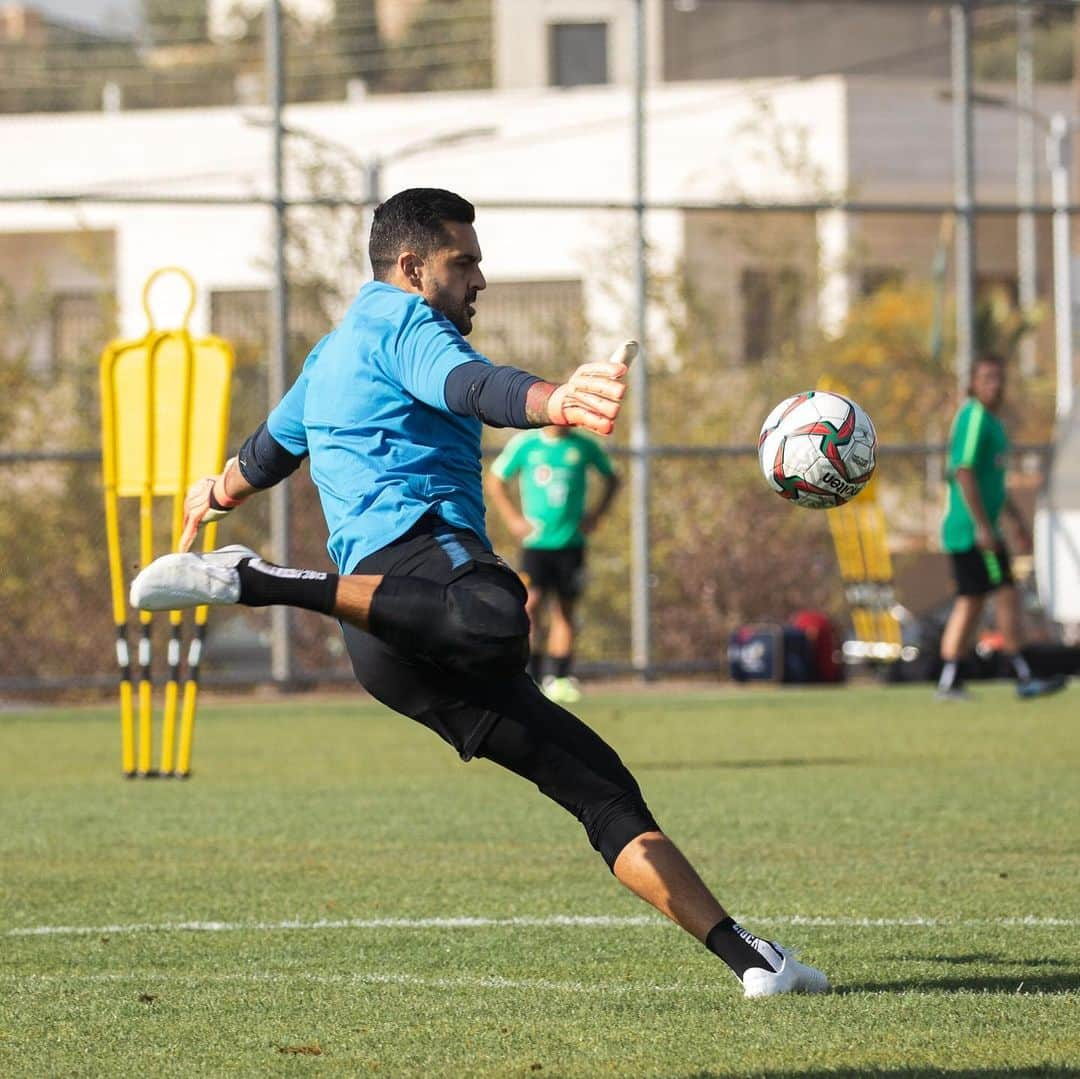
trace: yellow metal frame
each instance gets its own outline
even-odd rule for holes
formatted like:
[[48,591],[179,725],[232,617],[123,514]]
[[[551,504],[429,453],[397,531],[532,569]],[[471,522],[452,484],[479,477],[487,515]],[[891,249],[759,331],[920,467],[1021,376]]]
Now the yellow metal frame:
[[[113,341],[104,349],[100,363],[104,503],[117,657],[120,673],[121,765],[127,777],[162,775],[186,777],[190,774],[199,671],[208,612],[206,605],[195,609],[181,708],[179,695],[184,612],[169,611],[168,677],[165,687],[159,769],[153,769],[152,612],[140,611],[137,659],[138,738],[135,719],[135,687],[128,641],[127,583],[121,538],[120,498],[138,498],[138,565],[145,566],[155,558],[154,516],[155,498],[171,498],[171,550],[177,547],[181,532],[185,494],[191,479],[221,470],[225,456],[234,355],[229,343],[214,336],[193,339],[187,327],[196,301],[196,285],[186,270],[165,266],[151,274],[143,288],[143,306],[148,318],[148,331],[142,339]],[[179,329],[163,330],[156,328],[149,300],[152,286],[165,274],[179,275],[189,289],[189,300]],[[204,550],[214,547],[216,524],[204,529]],[[177,746],[178,711],[181,730]]]
[[[826,513],[851,614],[855,638],[864,645],[867,657],[892,662],[901,659],[902,627],[894,612],[896,607],[892,561],[888,547],[885,516],[877,494],[877,478],[871,480],[857,497],[844,505],[832,508]],[[850,396],[849,391],[836,380],[822,379],[818,388]]]
[[865,645],[867,657],[892,662],[900,659],[902,646],[902,626],[893,612],[896,605],[891,557],[888,549],[884,513],[876,495],[874,480],[853,501],[830,510],[827,516],[850,609],[855,637]]

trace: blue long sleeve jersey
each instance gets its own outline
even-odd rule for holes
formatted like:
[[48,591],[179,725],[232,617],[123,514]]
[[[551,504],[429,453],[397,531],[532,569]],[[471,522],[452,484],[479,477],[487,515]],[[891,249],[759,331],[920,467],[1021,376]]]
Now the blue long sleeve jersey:
[[240,454],[241,472],[255,487],[271,486],[308,457],[329,532],[328,551],[341,572],[349,572],[359,560],[405,533],[422,515],[433,511],[453,526],[468,528],[487,543],[481,479],[481,425],[526,427],[524,400],[536,377],[512,367],[497,367],[469,346],[455,326],[418,296],[380,281],[365,284],[340,324],[312,349],[298,378]]

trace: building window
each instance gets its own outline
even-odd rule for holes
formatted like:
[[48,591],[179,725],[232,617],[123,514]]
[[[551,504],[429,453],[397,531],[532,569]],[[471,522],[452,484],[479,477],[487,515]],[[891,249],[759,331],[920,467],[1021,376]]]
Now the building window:
[[[270,292],[264,289],[232,289],[212,291],[210,295],[210,318],[211,332],[238,347],[264,348],[269,340]],[[331,328],[319,305],[317,296],[312,289],[294,288],[289,291],[289,325],[290,345],[307,350]]]
[[549,25],[549,85],[560,87],[604,84],[608,82],[608,25],[604,22],[590,23],[558,23]]
[[211,332],[237,346],[248,345],[258,346],[264,344],[267,334],[269,296],[267,290],[257,289],[213,291],[210,296],[210,320]]
[[786,345],[797,345],[799,334],[799,317],[802,295],[802,274],[794,267],[773,268],[745,268],[741,276],[741,292],[743,319],[743,357],[745,362],[755,363],[775,354]]
[[872,266],[862,269],[860,276],[860,295],[865,298],[871,296],[882,289],[887,288],[894,289],[902,286],[905,276],[903,270],[896,267],[882,266]]
[[560,380],[580,362],[585,327],[583,288],[579,280],[490,283],[479,297],[474,329],[469,341],[475,348],[496,362],[524,367],[550,378]]
[[110,310],[109,300],[101,294],[89,293],[62,293],[53,297],[51,308],[51,327],[50,354],[45,366],[52,373],[89,366],[99,357],[109,338]]

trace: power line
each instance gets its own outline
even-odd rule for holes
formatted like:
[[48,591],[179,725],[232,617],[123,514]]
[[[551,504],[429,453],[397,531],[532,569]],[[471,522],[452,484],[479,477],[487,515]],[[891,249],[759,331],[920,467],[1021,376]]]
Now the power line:
[[[287,81],[293,84],[309,79],[378,78],[390,73],[413,74],[467,61],[478,47],[491,47],[490,34],[485,34],[437,45],[414,43],[408,46],[378,47],[356,50],[356,61],[343,58],[338,51],[322,49],[302,52],[287,69]],[[670,107],[679,111],[706,109],[727,98],[758,95],[782,86],[826,75],[850,75],[878,73],[906,61],[943,53],[950,45],[945,41],[861,59],[850,64],[799,75],[778,76],[750,87],[739,86],[689,106],[683,103]],[[124,86],[135,93],[163,85],[166,93],[206,83],[206,68],[245,59],[226,48],[226,54],[193,69],[183,67],[176,69],[149,68],[136,62],[92,72],[99,78],[122,77]],[[20,72],[0,82],[0,96],[6,91],[29,93],[55,91],[88,93],[92,90],[66,72],[40,70]],[[606,118],[518,136],[533,140],[601,129],[611,122]],[[995,20],[975,29],[975,38],[982,42],[1000,39],[1013,31],[1013,20]],[[744,39],[713,55],[721,57],[738,52],[753,39]],[[257,76],[262,72],[238,70],[235,75],[251,74]],[[461,23],[447,16],[435,21]],[[371,26],[371,20],[360,20],[357,25]],[[1077,6],[1075,0],[1070,0],[1069,7]]]
[[[870,201],[839,198],[778,203],[744,200],[647,200],[644,205],[647,211],[675,211],[687,213],[777,213],[802,215],[831,211],[859,214],[938,216],[956,211],[953,201],[904,202],[900,201]],[[173,194],[148,195],[86,191],[66,193],[0,192],[0,205],[41,204],[76,207],[80,204],[124,206],[191,206],[214,207],[273,206],[277,201],[269,195],[248,194],[238,195]],[[561,210],[623,212],[636,209],[637,201],[622,199],[479,199],[473,201],[478,210],[556,211]],[[372,205],[369,199],[340,196],[294,196],[284,200],[289,207],[336,208],[361,208]],[[972,214],[992,216],[1014,215],[1023,209],[1040,216],[1052,215],[1056,207],[1042,203],[1030,205],[1011,202],[981,202],[973,205]],[[1080,212],[1080,204],[1071,204],[1064,208],[1071,213]]]
[[[663,107],[655,107],[649,111],[653,120],[670,113],[682,114],[712,108],[721,102],[738,98],[753,98],[774,89],[823,76],[865,73],[911,57],[936,50],[936,45],[932,49],[924,47],[916,50],[904,50],[860,61],[841,69],[826,70],[799,76],[783,76],[748,87],[743,85],[715,93],[698,102],[690,103],[679,101]],[[542,141],[607,130],[611,123],[611,116],[605,116],[598,119],[549,127],[539,132],[531,132],[501,137],[500,147],[522,142],[536,143]],[[325,200],[310,203],[316,205],[358,205],[354,200],[343,199],[329,203]],[[1000,25],[996,24],[989,29],[997,31]],[[139,183],[138,179],[124,183]],[[587,203],[590,209],[595,204]],[[990,210],[987,212],[1008,212]],[[825,208],[819,204],[815,208]]]
[[[70,69],[102,78],[122,78],[132,87],[164,81],[173,88],[205,84],[207,68],[260,60],[261,44],[253,39],[220,45],[202,40],[199,44],[207,46],[207,55],[173,68],[146,64],[133,55],[96,66],[82,63],[84,53],[75,47],[49,50],[49,58],[68,70],[58,71],[51,67],[16,71],[0,80],[0,91],[44,89],[78,91],[83,86]],[[287,65],[287,79],[379,76],[394,72],[415,72],[469,58],[475,47],[491,47],[491,34],[485,32],[440,43],[414,41],[401,44],[367,46],[352,50],[346,59],[337,48],[300,46]],[[893,65],[943,54],[948,48],[948,41],[858,60],[850,65],[800,76],[777,76],[774,85],[825,74],[856,74],[884,70]],[[975,28],[975,40],[983,42],[1009,36],[1013,29],[1011,18]],[[751,35],[710,54],[716,58],[734,55],[762,41],[762,35]],[[463,16],[446,12],[429,21],[434,25],[450,24],[460,29]],[[361,18],[348,25],[370,30],[377,24],[373,18]],[[464,18],[489,26],[489,18],[478,14]],[[805,16],[784,30],[790,35],[807,20]],[[1077,0],[1052,6],[1076,8]],[[868,6],[861,0],[851,0],[853,6]],[[922,5],[922,0],[915,0],[912,6]]]

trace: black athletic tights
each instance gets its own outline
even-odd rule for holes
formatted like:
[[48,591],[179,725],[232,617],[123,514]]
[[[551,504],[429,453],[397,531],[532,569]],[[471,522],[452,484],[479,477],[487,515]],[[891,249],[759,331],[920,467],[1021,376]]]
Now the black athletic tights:
[[[398,634],[393,644],[343,623],[345,641],[357,679],[378,701],[434,730],[467,760],[475,756],[487,758],[535,783],[538,789],[581,821],[592,844],[611,867],[623,846],[642,833],[659,829],[643,799],[638,784],[611,747],[579,719],[546,698],[524,670],[526,650],[521,650],[521,666],[498,675],[479,675],[448,666],[445,660],[410,650]],[[430,514],[401,538],[355,565],[352,573],[412,577],[437,582],[453,590],[458,597],[476,581],[479,588],[490,589],[493,581],[516,596],[523,609],[525,593],[516,575],[471,532],[453,528]]]

